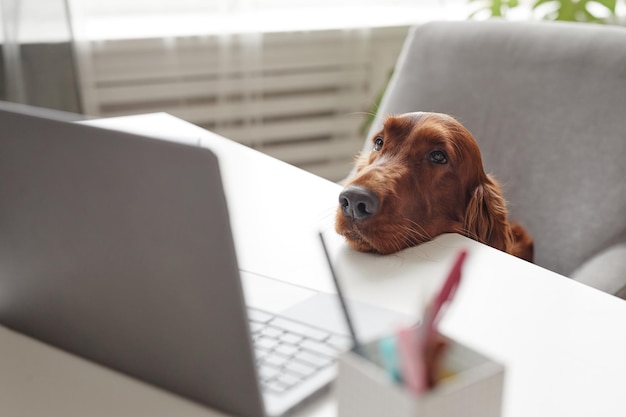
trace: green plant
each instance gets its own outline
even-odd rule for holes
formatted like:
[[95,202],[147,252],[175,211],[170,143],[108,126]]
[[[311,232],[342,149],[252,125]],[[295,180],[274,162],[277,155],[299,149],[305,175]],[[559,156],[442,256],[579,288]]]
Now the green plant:
[[[599,23],[606,23],[607,21],[616,17],[616,10],[617,0],[532,0],[530,6],[541,19],[548,20],[569,21]],[[480,3],[478,8],[472,12],[470,17],[474,17],[480,13],[486,13],[493,17],[506,17],[511,10],[521,7],[519,0],[469,0],[470,3]]]
[[555,11],[544,15],[543,17],[551,20],[574,21],[601,23],[606,23],[606,17],[595,15],[589,10],[589,5],[594,4],[602,6],[608,10],[610,17],[616,17],[616,0],[541,0],[537,0],[533,6],[534,10],[540,6],[546,4],[557,4],[558,6]]
[[472,18],[481,12],[486,11],[492,17],[502,17],[506,16],[508,10],[519,6],[519,0],[469,0],[470,3],[481,3],[478,8],[471,13],[469,17]]

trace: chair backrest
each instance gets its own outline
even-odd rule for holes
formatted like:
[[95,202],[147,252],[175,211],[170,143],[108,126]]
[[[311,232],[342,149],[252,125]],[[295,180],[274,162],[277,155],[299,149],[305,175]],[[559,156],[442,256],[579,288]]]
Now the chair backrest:
[[505,196],[509,202],[512,219],[518,220],[528,228],[535,240],[535,263],[568,276],[588,259],[613,244],[626,241],[626,28],[583,24],[544,22],[433,22],[411,29],[372,128],[379,129],[383,116],[414,111],[431,111],[451,114],[464,124],[475,137],[481,147],[485,168],[503,184]]

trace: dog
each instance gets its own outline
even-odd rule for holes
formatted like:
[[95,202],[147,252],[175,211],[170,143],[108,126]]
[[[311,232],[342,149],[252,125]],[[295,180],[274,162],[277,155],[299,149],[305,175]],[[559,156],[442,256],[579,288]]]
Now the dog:
[[499,183],[484,171],[479,146],[471,134],[460,122],[447,114],[419,112],[386,117],[382,129],[371,138],[371,152],[361,154],[356,163],[356,172],[346,182],[340,194],[334,229],[357,251],[389,254],[429,241],[442,233],[458,233],[513,255],[532,262],[534,248],[532,237],[519,223],[509,222],[507,206]]

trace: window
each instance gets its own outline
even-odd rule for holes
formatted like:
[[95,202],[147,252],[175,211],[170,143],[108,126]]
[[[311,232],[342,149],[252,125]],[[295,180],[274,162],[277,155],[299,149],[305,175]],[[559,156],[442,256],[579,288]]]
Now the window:
[[344,29],[389,26],[405,26],[433,19],[467,18],[467,0],[136,0],[132,1],[124,0],[71,0],[73,15],[82,28],[80,35],[83,39],[94,40],[161,36],[165,37],[197,34],[202,35],[229,33],[259,33],[327,29]]

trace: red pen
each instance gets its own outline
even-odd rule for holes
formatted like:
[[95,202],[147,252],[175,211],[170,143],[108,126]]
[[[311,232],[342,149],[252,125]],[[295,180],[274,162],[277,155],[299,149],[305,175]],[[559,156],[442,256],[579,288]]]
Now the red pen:
[[423,324],[419,328],[422,335],[428,335],[435,331],[436,326],[441,319],[440,313],[443,305],[451,301],[460,282],[461,276],[461,270],[467,255],[467,250],[461,250],[458,254],[451,270],[450,271],[439,292],[431,303],[427,307],[425,311]]
[[461,279],[461,275],[462,267],[467,255],[467,250],[460,250],[450,271],[440,290],[430,304],[426,308],[422,324],[418,328],[418,342],[421,346],[416,350],[421,356],[424,364],[425,376],[428,387],[432,387],[436,381],[440,366],[441,359],[445,349],[446,343],[437,330],[437,326],[443,316],[443,312],[442,307],[453,299]]
[[422,323],[416,328],[412,327],[399,329],[396,334],[397,350],[400,362],[402,379],[406,387],[414,393],[419,394],[432,387],[436,381],[441,359],[445,349],[445,341],[438,333],[437,326],[442,316],[442,307],[452,299],[461,280],[461,271],[467,252],[463,249],[457,256],[452,268],[438,293],[425,310]]

